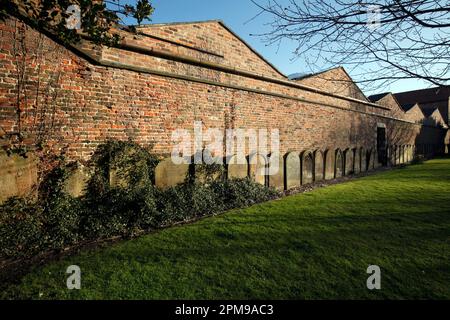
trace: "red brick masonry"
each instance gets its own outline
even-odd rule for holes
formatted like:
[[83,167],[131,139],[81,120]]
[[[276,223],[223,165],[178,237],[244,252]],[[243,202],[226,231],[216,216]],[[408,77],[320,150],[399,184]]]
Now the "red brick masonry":
[[205,128],[228,128],[279,129],[282,155],[292,151],[299,153],[318,151],[335,155],[336,150],[356,149],[375,152],[377,148],[377,127],[386,127],[387,144],[395,148],[430,153],[443,152],[447,130],[433,124],[421,125],[394,105],[370,103],[342,67],[318,75],[296,81],[289,80],[266,61],[220,21],[179,24],[153,25],[139,28],[139,35],[117,30],[124,38],[120,48],[100,48],[85,40],[74,47],[66,48],[16,19],[9,19],[0,23],[0,133],[5,140],[19,132],[32,143],[42,138],[57,151],[65,151],[69,160],[87,160],[99,144],[108,139],[132,139],[144,145],[153,145],[156,153],[167,155],[172,150],[171,130],[182,128],[192,130],[194,121],[202,121]]

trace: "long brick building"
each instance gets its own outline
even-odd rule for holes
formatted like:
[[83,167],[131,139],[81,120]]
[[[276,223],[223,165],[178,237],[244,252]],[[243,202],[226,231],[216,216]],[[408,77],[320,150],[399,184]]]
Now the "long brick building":
[[[443,152],[448,141],[447,128],[435,123],[419,121],[422,114],[404,111],[393,96],[389,94],[372,103],[341,67],[296,79],[290,80],[253,49],[221,21],[211,21],[140,26],[137,34],[118,29],[114,31],[123,37],[118,47],[97,46],[86,39],[76,45],[64,46],[56,39],[37,31],[15,17],[0,22],[0,132],[2,144],[7,147],[20,135],[24,143],[33,146],[43,141],[54,153],[64,153],[69,161],[87,161],[99,145],[108,139],[132,139],[143,145],[152,145],[155,153],[168,157],[173,147],[172,131],[179,128],[193,130],[193,121],[201,121],[205,128],[228,128],[279,129],[282,169],[276,176],[256,177],[262,183],[281,188],[288,188],[321,179],[330,179],[345,174],[373,169],[377,166],[409,162],[418,153],[428,156]],[[0,192],[3,197],[26,192],[37,176],[30,161],[19,164],[4,152],[2,156],[2,180],[8,181]],[[177,168],[166,159],[157,170],[156,184],[162,187],[178,183],[186,167],[182,165]],[[253,165],[242,168],[228,168],[229,177],[255,174]],[[262,166],[270,153],[257,156]],[[31,173],[21,174],[21,169]]]

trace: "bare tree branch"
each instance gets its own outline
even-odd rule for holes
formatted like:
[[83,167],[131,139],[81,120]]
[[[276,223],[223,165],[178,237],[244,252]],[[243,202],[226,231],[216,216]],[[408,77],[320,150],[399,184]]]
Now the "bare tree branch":
[[446,0],[376,0],[370,1],[353,0],[251,0],[260,10],[259,15],[270,15],[270,32],[258,34],[270,44],[280,43],[286,39],[293,40],[298,44],[294,52],[295,57],[309,62],[308,68],[315,69],[320,65],[321,69],[343,65],[362,72],[355,76],[356,82],[361,83],[364,89],[372,91],[374,88],[391,84],[401,79],[421,79],[438,86],[447,85],[450,81],[450,2]]

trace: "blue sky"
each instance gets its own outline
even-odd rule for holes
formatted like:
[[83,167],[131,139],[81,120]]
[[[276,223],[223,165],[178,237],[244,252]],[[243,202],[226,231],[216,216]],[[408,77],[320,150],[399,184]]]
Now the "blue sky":
[[[160,23],[177,22],[196,21],[218,19],[222,20],[254,48],[281,71],[287,75],[294,73],[309,73],[312,71],[301,58],[293,60],[294,57],[292,53],[295,48],[295,43],[286,40],[280,46],[274,45],[268,46],[261,37],[250,35],[253,34],[259,34],[271,29],[267,24],[270,18],[266,16],[260,16],[252,20],[253,17],[258,14],[259,10],[250,0],[153,0],[152,3],[155,8],[151,23]],[[401,80],[382,91],[389,91],[398,92],[412,90],[427,87],[430,85],[420,80]]]

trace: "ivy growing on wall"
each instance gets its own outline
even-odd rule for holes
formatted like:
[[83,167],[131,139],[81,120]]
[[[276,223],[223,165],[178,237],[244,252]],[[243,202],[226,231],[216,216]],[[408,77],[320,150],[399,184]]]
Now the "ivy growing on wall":
[[202,179],[187,179],[184,183],[165,190],[158,189],[154,185],[155,169],[158,163],[158,158],[150,152],[150,148],[145,148],[131,141],[109,141],[98,147],[89,166],[93,174],[88,183],[85,196],[75,199],[65,192],[65,183],[71,172],[70,165],[58,166],[47,174],[39,189],[38,199],[26,199],[12,198],[0,207],[0,259],[28,257],[47,250],[60,250],[83,242],[119,236],[124,237],[131,237],[153,229],[169,226],[175,223],[189,221],[198,217],[219,213],[234,208],[239,208],[276,198],[279,193],[247,178],[227,180],[223,174],[223,167],[216,165],[201,165],[195,174]]
[[[64,99],[60,81],[64,62],[63,47],[46,39],[47,35],[52,36],[60,42],[67,45],[73,44],[81,40],[81,34],[88,37],[94,44],[112,46],[117,45],[120,39],[116,33],[112,32],[113,28],[119,24],[123,25],[134,20],[139,24],[145,20],[149,20],[154,9],[149,0],[140,0],[124,3],[117,0],[100,1],[93,0],[0,0],[0,21],[12,17],[18,18],[12,20],[12,46],[11,53],[13,60],[15,82],[14,87],[14,97],[9,101],[15,108],[16,120],[13,126],[6,128],[0,127],[4,139],[1,144],[8,154],[14,153],[25,157],[30,150],[35,151],[39,159],[39,182],[53,168],[61,163],[60,156],[64,155],[65,146],[61,144],[63,137],[60,129],[63,125],[57,115],[59,106],[58,102]],[[80,17],[79,26],[72,28],[68,23],[71,17],[70,7],[75,5],[79,10]],[[35,36],[31,36],[27,30],[31,27],[41,31]],[[47,63],[51,64],[54,68],[45,68]],[[127,30],[134,31],[133,27]]]

